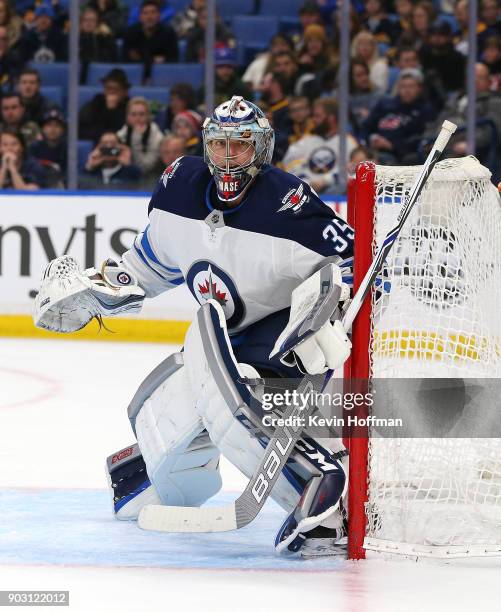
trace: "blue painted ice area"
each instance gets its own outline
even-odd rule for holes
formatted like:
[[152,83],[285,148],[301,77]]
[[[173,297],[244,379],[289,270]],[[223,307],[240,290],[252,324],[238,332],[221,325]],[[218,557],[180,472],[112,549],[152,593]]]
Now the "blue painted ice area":
[[[234,532],[202,534],[171,534],[148,532],[139,529],[135,522],[116,521],[111,515],[111,503],[107,492],[102,490],[74,490],[64,489],[34,490],[2,489],[0,493],[1,522],[0,527],[0,565],[11,564],[31,565],[36,564],[98,566],[135,566],[169,568],[270,569],[320,570],[334,568],[340,562],[329,558],[305,561],[296,556],[288,557],[278,556],[273,549],[274,536],[284,517],[284,511],[272,501],[268,502],[262,512],[250,526]],[[222,505],[233,500],[237,494],[220,493],[210,504]]]

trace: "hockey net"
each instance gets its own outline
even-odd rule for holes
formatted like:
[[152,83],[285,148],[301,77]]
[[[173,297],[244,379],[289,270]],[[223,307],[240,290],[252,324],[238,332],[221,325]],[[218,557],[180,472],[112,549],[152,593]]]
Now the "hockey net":
[[[390,255],[374,289],[353,325],[353,354],[344,377],[359,378],[498,378],[501,372],[501,207],[499,194],[490,181],[490,172],[472,157],[438,162]],[[420,556],[453,557],[501,555],[501,440],[493,438],[390,438],[369,431],[367,438],[350,439],[349,557],[363,558],[367,549]],[[361,163],[349,194],[349,220],[355,228],[355,252],[354,283],[356,289],[385,235],[395,224],[403,200],[418,174],[419,167],[387,167]]]

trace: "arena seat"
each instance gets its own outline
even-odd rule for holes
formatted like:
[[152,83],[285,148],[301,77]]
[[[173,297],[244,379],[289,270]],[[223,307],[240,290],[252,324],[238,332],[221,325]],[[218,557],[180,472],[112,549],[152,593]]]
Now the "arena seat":
[[80,86],[78,93],[78,101],[79,99],[78,105],[79,109],[86,103],[88,102],[96,95],[103,92],[102,86]]
[[271,0],[266,1],[261,1],[258,15],[277,15],[281,17],[285,16],[294,17],[299,17],[299,11],[305,0]]
[[165,106],[167,103],[169,96],[169,89],[166,87],[142,86],[136,86],[130,88],[129,93],[130,98],[139,96],[145,98],[149,101],[153,102],[157,102]]
[[232,19],[232,29],[239,44],[264,43],[268,44],[271,38],[278,32],[279,22],[278,17],[269,15],[268,16],[258,15],[244,16],[246,15],[238,15]]
[[55,86],[41,86],[40,90],[41,94],[47,98],[50,102],[57,106],[61,109],[63,109],[63,96],[61,87]]
[[251,48],[262,49],[268,46],[272,37],[279,31],[279,19],[275,16],[269,16],[257,15],[255,16],[237,16],[232,19],[231,26],[239,45],[237,51],[239,64],[244,65],[246,57],[245,49]]
[[92,140],[77,140],[77,151],[78,167],[79,171],[83,170],[87,159],[94,147]]
[[142,63],[121,64],[107,63],[90,63],[87,76],[87,86],[100,85],[103,79],[111,70],[119,68],[124,71],[131,85],[141,85],[144,68]]
[[41,77],[42,86],[57,86],[67,88],[68,84],[69,70],[68,63],[64,62],[50,63],[44,63],[30,62],[30,68],[36,69],[39,73]]
[[202,64],[190,64],[167,63],[163,64],[153,64],[151,76],[151,86],[171,86],[177,83],[182,82],[191,84],[195,88],[201,87],[203,80],[203,74],[204,68]]
[[250,15],[254,13],[254,0],[238,0],[238,3],[233,0],[217,0],[217,10],[222,19],[226,21],[237,15]]

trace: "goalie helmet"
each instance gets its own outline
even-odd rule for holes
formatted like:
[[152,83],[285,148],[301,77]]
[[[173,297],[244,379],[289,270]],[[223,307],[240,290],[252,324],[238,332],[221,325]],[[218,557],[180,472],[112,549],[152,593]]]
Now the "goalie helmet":
[[203,130],[204,159],[214,177],[219,199],[225,202],[231,202],[241,197],[263,166],[271,162],[274,143],[274,132],[262,111],[254,104],[238,96],[234,96],[216,108],[211,117],[205,120]]

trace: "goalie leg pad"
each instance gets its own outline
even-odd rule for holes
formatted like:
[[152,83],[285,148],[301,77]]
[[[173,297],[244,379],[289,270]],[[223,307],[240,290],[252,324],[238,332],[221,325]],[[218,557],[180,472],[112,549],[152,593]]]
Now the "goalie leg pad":
[[182,367],[177,370],[154,391],[141,408],[136,418],[136,430],[139,446],[143,454],[149,477],[157,492],[162,503],[167,505],[198,506],[217,493],[221,486],[221,478],[219,472],[219,452],[207,435],[202,420],[196,410],[193,393],[186,375],[186,368]]
[[[271,434],[255,428],[256,421],[250,419],[252,398],[248,386],[240,381],[246,378],[259,378],[257,371],[250,365],[237,363],[226,331],[224,316],[219,305],[210,301],[199,310],[197,317],[188,331],[185,341],[184,361],[190,386],[198,388],[197,410],[212,440],[226,458],[250,479],[260,462]],[[325,443],[311,440],[301,442],[299,451],[294,451],[272,490],[271,497],[290,513],[295,508],[306,485],[314,475],[318,476],[338,470],[334,455],[339,451],[345,454],[344,448],[337,440],[329,440]]]

